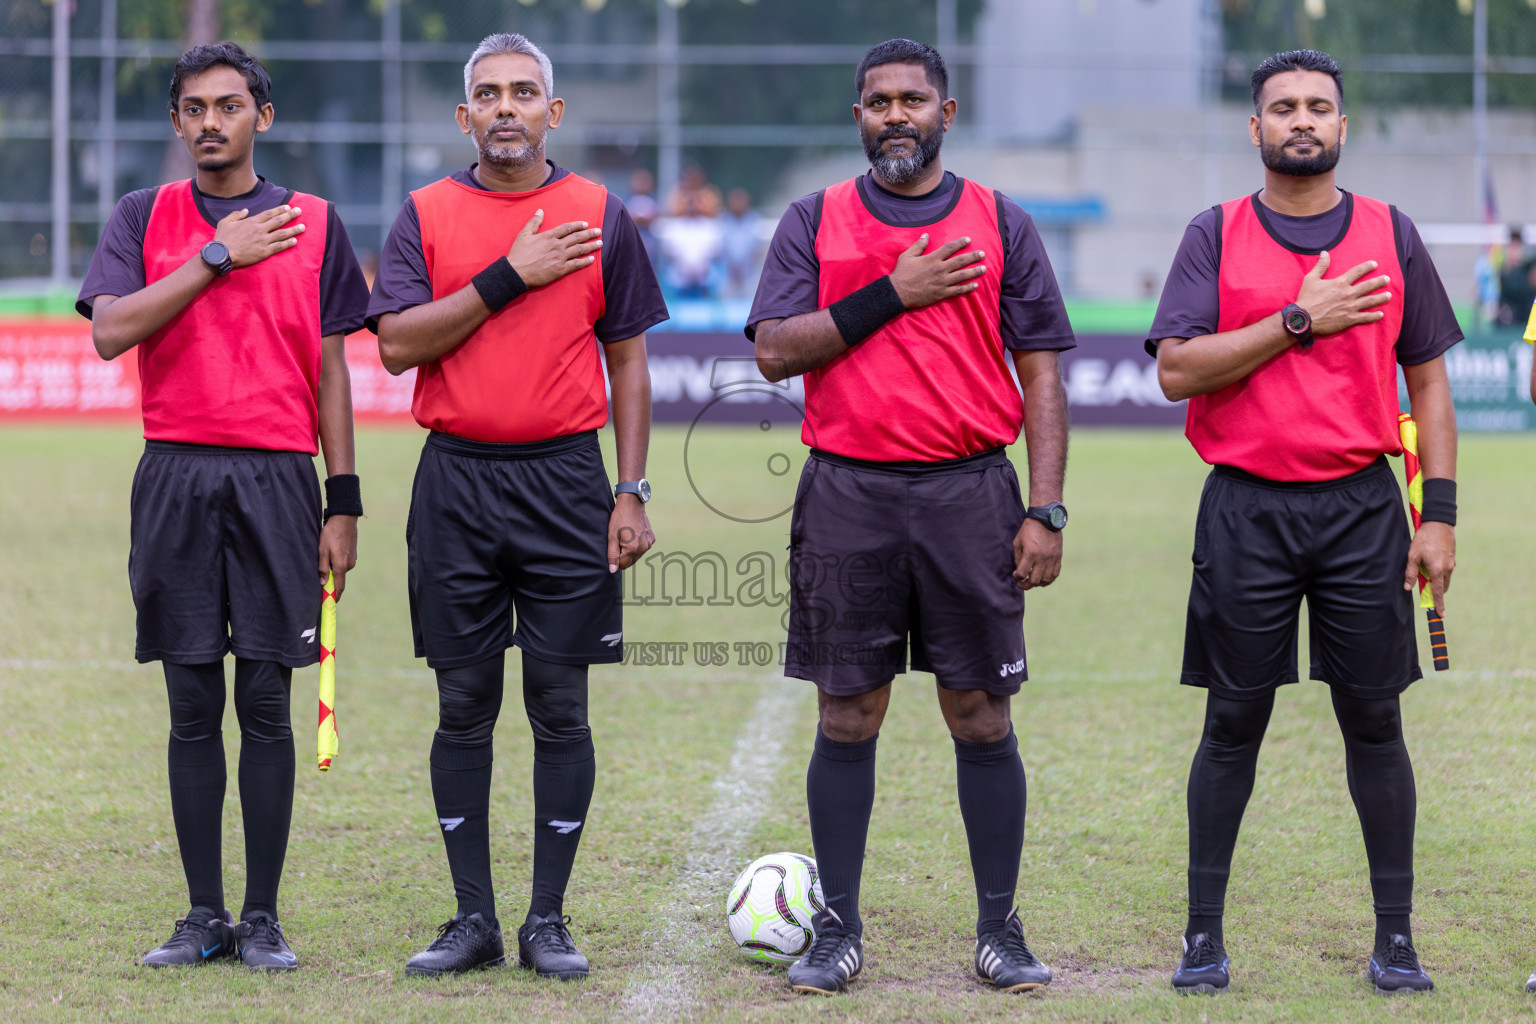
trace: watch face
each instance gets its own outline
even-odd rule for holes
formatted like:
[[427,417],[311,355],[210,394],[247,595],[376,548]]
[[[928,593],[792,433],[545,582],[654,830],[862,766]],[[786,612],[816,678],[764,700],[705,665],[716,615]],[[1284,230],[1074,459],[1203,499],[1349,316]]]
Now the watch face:
[[1055,530],[1061,530],[1066,526],[1068,519],[1068,515],[1064,506],[1060,504],[1056,504],[1051,507],[1049,514],[1051,527]]
[[1310,318],[1306,313],[1300,310],[1294,310],[1286,317],[1286,326],[1290,333],[1302,334],[1310,327]]
[[639,492],[639,496],[643,502],[648,502],[651,497],[651,487],[647,479],[643,478],[638,482]]

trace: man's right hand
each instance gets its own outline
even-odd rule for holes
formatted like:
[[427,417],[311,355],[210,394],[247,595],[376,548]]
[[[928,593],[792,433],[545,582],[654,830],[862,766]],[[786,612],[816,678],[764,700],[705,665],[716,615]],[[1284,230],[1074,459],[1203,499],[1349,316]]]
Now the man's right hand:
[[306,231],[304,224],[290,225],[301,213],[300,208],[282,205],[250,217],[247,210],[235,211],[218,222],[214,239],[226,245],[235,268],[250,266],[298,244],[296,236]]
[[927,307],[945,299],[968,294],[980,286],[973,279],[985,274],[986,268],[979,263],[985,256],[985,252],[973,251],[956,255],[971,242],[968,237],[958,238],[925,255],[930,235],[923,233],[916,242],[899,256],[895,269],[888,276],[907,310]]
[[568,222],[542,233],[538,230],[544,218],[543,210],[538,210],[516,236],[507,256],[509,262],[529,289],[546,285],[593,263],[597,257],[590,255],[601,248],[600,228],[588,228],[587,222]]
[[1324,279],[1323,275],[1330,264],[1330,253],[1324,251],[1319,254],[1317,262],[1304,278],[1296,303],[1308,312],[1312,320],[1312,334],[1317,337],[1335,334],[1351,327],[1380,321],[1386,313],[1372,309],[1390,300],[1392,293],[1378,290],[1389,284],[1390,278],[1386,275],[1363,279],[1365,275],[1376,269],[1377,261],[1367,261],[1332,279]]

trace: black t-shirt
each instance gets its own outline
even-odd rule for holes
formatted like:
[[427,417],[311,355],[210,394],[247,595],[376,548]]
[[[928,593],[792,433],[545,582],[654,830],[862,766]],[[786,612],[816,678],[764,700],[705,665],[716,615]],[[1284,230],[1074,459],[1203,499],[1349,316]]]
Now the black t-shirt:
[[[123,296],[142,290],[146,285],[142,246],[158,187],[130,192],[120,200],[104,228],[81,287],[75,309],[90,319],[97,295]],[[362,327],[368,301],[367,285],[347,233],[332,203],[327,202],[324,211],[303,209],[297,223],[327,218],[326,242],[320,276],[321,337],[354,332]],[[201,193],[193,183],[194,194],[207,214],[214,222],[244,208],[253,216],[286,203],[291,192],[258,176],[257,188],[240,196],[222,197]]]
[[[1193,338],[1218,333],[1220,225],[1214,207],[1198,214],[1187,228],[1170,269],[1145,347],[1155,358],[1157,341],[1167,338]],[[1388,285],[1395,294],[1400,287],[1405,308],[1395,353],[1400,365],[1417,365],[1436,358],[1464,338],[1446,291],[1413,223],[1405,214],[1395,210],[1403,251],[1399,255],[1405,280]],[[1298,217],[1281,214],[1265,207],[1265,214],[1272,228],[1293,248],[1318,250],[1327,246],[1340,236],[1350,204],[1341,202],[1322,214]],[[1350,268],[1329,267],[1330,278]]]
[[[1000,230],[1004,243],[1000,304],[1001,332],[1006,348],[1016,351],[1043,349],[1062,350],[1075,347],[1075,339],[1063,300],[1039,234],[1028,214],[1010,199],[1003,197]],[[819,262],[815,251],[818,192],[794,201],[780,220],[767,255],[745,331],[751,339],[759,322],[817,312],[819,305]],[[948,171],[934,190],[919,196],[903,196],[880,187],[871,172],[866,176],[864,193],[882,220],[895,225],[925,224],[944,213],[959,179]],[[931,238],[931,249],[952,239]]]
[[[639,231],[618,196],[608,193],[600,236],[605,310],[593,329],[599,342],[610,343],[634,338],[670,317]],[[419,216],[412,198],[407,197],[384,245],[367,314],[367,326],[376,332],[379,317],[433,302],[433,289],[422,246]],[[472,168],[453,174],[452,179],[473,188],[484,190]],[[572,173],[551,163],[545,186]]]

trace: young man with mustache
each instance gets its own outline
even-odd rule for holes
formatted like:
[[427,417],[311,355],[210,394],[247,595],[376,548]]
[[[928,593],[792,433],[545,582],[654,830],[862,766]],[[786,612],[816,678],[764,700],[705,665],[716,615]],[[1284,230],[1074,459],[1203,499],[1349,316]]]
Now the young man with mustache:
[[[1264,165],[1264,188],[1197,215],[1177,251],[1148,340],[1166,396],[1189,401],[1186,433],[1201,458],[1212,465],[1197,519],[1181,683],[1207,689],[1205,725],[1189,776],[1189,912],[1183,958],[1171,981],[1178,991],[1224,992],[1231,978],[1221,923],[1232,854],[1278,686],[1298,682],[1296,645],[1299,604],[1308,601],[1311,678],[1328,683],[1344,743],[1348,783],[1362,827],[1376,912],[1376,937],[1367,970],[1379,993],[1432,989],[1413,946],[1410,926],[1416,798],[1412,768],[1403,736],[1399,694],[1420,677],[1414,622],[1416,577],[1425,574],[1441,612],[1454,563],[1456,425],[1443,354],[1462,337],[1443,287],[1411,221],[1390,205],[1339,189],[1334,172],[1347,131],[1339,66],[1323,52],[1300,50],[1274,55],[1253,72],[1250,138]],[[1423,526],[1412,538],[1388,455],[1399,454],[1397,367],[1407,379],[1424,479]]]
[[[979,903],[974,967],[982,980],[1008,992],[1038,988],[1052,977],[1027,946],[1014,904],[1025,821],[1025,775],[1010,718],[1010,698],[1025,680],[1024,591],[1050,585],[1060,574],[1068,413],[1057,355],[1075,342],[1048,259],[1028,214],[1000,194],[943,170],[939,149],[957,113],[943,58],[928,45],[900,38],[874,46],[857,66],[854,116],[872,171],[796,201],[782,219],[771,245],[747,328],[762,372],[772,381],[804,373],[807,409],[802,438],[812,449],[800,482],[791,525],[791,598],[787,674],[817,683],[821,717],[806,781],[810,826],[827,908],[816,915],[814,943],[787,974],[796,991],[829,994],[844,990],[864,967],[859,890],[875,781],[875,747],[895,676],[910,666],[936,675],[939,706],[955,743],[958,791]],[[1029,454],[1029,509],[1005,450],[1024,426]]]
[[[170,118],[196,164],[195,178],[130,193],[120,201],[102,234],[77,303],[105,360],[137,349],[146,445],[132,488],[129,577],[137,612],[137,659],[162,661],[172,714],[168,753],[172,812],[191,905],[169,940],[142,958],[147,966],[190,965],[236,955],[251,969],[287,970],[298,964],[279,927],[276,906],[292,811],[296,760],[289,711],[291,671],[315,663],[323,581],[334,570],[338,598],[356,558],[356,518],[363,512],[354,468],[351,395],[342,339],[362,326],[368,288],[333,204],[277,186],[254,172],[254,143],[274,122],[267,69],[234,42],[191,48],[176,63],[170,87]],[[235,654],[233,697],[241,734],[239,782],[245,834],[246,888],[239,923],[224,907],[220,828],[227,780],[221,729],[225,705],[224,655]],[[313,462],[318,442],[328,474],[323,512]]]
[[[587,716],[588,665],[621,660],[622,616],[619,570],[630,566],[655,541],[643,507],[651,493],[644,472],[651,417],[644,332],[668,316],[640,236],[621,203],[601,187],[545,160],[546,135],[560,125],[565,103],[553,95],[551,62],[522,35],[495,34],[482,41],[465,66],[466,102],[457,108],[458,125],[477,147],[478,164],[410,194],[386,242],[368,313],[385,367],[395,374],[417,367],[413,414],[430,432],[418,466],[407,530],[410,600],[416,651],[437,674],[440,719],[430,756],[433,795],[459,907],[428,948],[409,960],[408,972],[436,976],[505,962],[490,870],[489,813],[493,731],[501,707],[506,648],[522,648],[522,691],[534,738],[534,837],[532,894],[518,938],[519,963],[545,977],[584,978],[589,964],[573,942],[562,905],[594,786],[596,761]],[[611,491],[596,435],[610,415],[600,354],[611,382],[619,484]]]

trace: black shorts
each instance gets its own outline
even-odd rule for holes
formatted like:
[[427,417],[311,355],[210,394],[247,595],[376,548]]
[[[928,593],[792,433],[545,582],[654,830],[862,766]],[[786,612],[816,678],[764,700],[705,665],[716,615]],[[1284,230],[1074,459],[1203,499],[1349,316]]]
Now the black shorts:
[[865,462],[814,451],[802,471],[791,523],[791,591],[785,674],[813,681],[827,694],[850,696],[878,689],[906,670],[909,634],[912,669],[934,673],[946,689],[981,689],[1000,696],[1016,693],[1027,676],[1023,630],[1024,594],[1013,582],[1013,541],[1025,518],[1017,477],[1002,448],[936,464],[886,464]]
[[479,663],[514,644],[539,659],[562,664],[616,663],[622,656],[622,595],[620,574],[608,572],[607,533],[614,500],[595,431],[524,444],[500,444],[472,441],[433,431],[427,438],[415,478],[407,530],[410,607],[416,654],[434,668],[454,668]]
[[1399,487],[1385,456],[1366,468],[1336,481],[1278,484],[1230,467],[1215,467],[1206,482],[1197,519],[1182,682],[1237,699],[1262,696],[1280,685],[1298,682],[1296,646],[1300,603],[1306,597],[1310,630],[1310,677],[1349,695],[1364,698],[1393,697],[1421,677],[1414,623],[1414,594],[1402,586],[1411,537]]
[[215,662],[231,651],[238,657],[302,667],[319,661],[317,634],[323,583],[317,568],[322,499],[312,455],[304,453],[237,448],[148,440],[132,484],[129,578],[137,613],[136,658],[141,662],[161,660],[181,665]]

